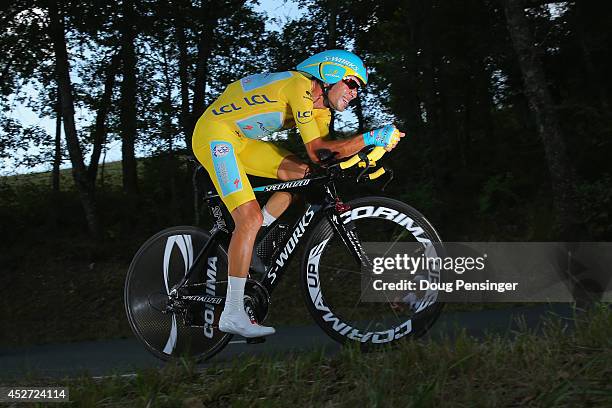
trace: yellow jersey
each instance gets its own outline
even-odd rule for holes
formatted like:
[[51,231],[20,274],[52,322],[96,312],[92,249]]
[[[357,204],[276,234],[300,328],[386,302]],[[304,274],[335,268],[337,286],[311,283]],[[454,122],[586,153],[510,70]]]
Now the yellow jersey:
[[251,139],[260,139],[280,130],[297,127],[305,144],[315,139],[328,136],[331,113],[329,109],[314,109],[311,91],[311,79],[299,72],[293,71],[257,74],[248,76],[230,84],[219,98],[209,106],[201,119],[211,122],[223,123],[238,135]]

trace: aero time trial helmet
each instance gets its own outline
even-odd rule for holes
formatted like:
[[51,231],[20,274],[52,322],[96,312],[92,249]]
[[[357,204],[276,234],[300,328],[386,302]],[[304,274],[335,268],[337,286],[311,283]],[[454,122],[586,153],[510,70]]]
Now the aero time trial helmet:
[[359,79],[363,86],[367,84],[368,77],[367,70],[362,60],[356,55],[348,51],[342,50],[328,50],[313,55],[296,66],[297,70],[304,72],[326,83],[333,84],[342,80],[346,77],[353,76]]

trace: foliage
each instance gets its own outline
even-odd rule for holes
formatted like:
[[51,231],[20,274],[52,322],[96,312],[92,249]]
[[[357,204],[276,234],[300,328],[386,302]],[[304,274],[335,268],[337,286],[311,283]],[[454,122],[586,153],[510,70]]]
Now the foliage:
[[154,406],[259,406],[263,407],[297,405],[352,406],[356,405],[421,407],[426,406],[517,406],[534,407],[609,406],[612,402],[610,381],[612,315],[609,308],[603,305],[583,315],[577,315],[570,323],[552,314],[541,325],[539,332],[522,329],[508,336],[490,334],[480,340],[460,332],[454,337],[406,342],[395,349],[363,354],[354,348],[348,347],[331,357],[322,350],[270,357],[244,357],[232,364],[209,366],[200,372],[192,361],[180,359],[160,369],[141,370],[133,377],[110,376],[97,380],[87,376],[63,380],[62,386],[69,386],[71,400],[82,406],[150,405]]
[[[370,70],[371,83],[362,97],[364,124],[375,126],[392,118],[409,136],[394,153],[403,160],[391,160],[398,173],[410,176],[400,186],[426,186],[427,196],[399,191],[427,210],[435,203],[441,220],[459,219],[451,214],[459,208],[467,215],[501,210],[494,205],[501,193],[514,201],[529,201],[542,191],[550,191],[544,151],[524,94],[521,75],[500,5],[496,1],[442,2],[349,0],[345,2],[301,0],[299,6],[310,11],[284,24],[278,32],[265,30],[266,16],[256,11],[253,2],[211,0],[199,3],[179,0],[167,4],[149,1],[135,3],[137,79],[137,145],[141,154],[172,153],[188,148],[190,133],[182,118],[197,110],[192,104],[199,54],[205,57],[205,102],[210,103],[228,83],[252,72],[288,70],[305,57],[330,46],[352,49],[362,55]],[[595,184],[602,173],[611,173],[609,157],[612,120],[609,107],[610,79],[602,73],[608,71],[606,56],[612,41],[604,18],[610,5],[569,2],[552,6],[538,5],[526,9],[534,35],[542,49],[545,69],[577,173],[584,186]],[[10,112],[9,96],[25,103],[43,117],[54,118],[56,94],[53,76],[52,51],[46,33],[45,4],[23,0],[4,7],[1,18],[10,23],[0,38],[0,48],[8,57],[2,76],[3,109],[0,151],[5,167],[17,148],[22,153],[35,144],[38,150],[21,160],[29,165],[53,160],[52,136],[20,123]],[[115,7],[113,2],[79,3],[68,1],[63,3],[74,82],[74,98],[81,112],[79,137],[85,151],[91,150],[107,67],[121,46],[122,7]],[[105,145],[121,135],[119,71],[104,129]],[[591,204],[604,208],[604,196],[590,194]],[[26,96],[21,89],[26,82],[36,91]],[[607,231],[606,227],[590,229],[596,236]],[[210,54],[201,54],[202,44],[210,44]],[[460,230],[465,225],[450,225],[449,230]],[[586,213],[589,224],[598,218]],[[181,53],[180,41],[184,41],[185,53]],[[292,151],[301,148],[290,141]],[[512,174],[513,182],[501,175]],[[524,220],[530,211],[523,209]]]
[[612,206],[612,190],[610,187],[612,184],[612,179],[609,174],[604,174],[597,180],[590,183],[585,183],[579,186],[579,198],[584,214],[587,214],[586,222],[589,228],[591,236],[604,237],[610,237],[612,233],[612,214],[609,213]]

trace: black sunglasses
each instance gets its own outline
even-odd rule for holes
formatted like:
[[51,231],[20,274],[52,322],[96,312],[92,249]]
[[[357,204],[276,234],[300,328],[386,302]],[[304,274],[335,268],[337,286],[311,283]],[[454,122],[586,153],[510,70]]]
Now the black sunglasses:
[[342,80],[347,86],[348,88],[352,90],[356,89],[359,90],[360,88],[361,87],[359,82],[351,78],[346,78]]

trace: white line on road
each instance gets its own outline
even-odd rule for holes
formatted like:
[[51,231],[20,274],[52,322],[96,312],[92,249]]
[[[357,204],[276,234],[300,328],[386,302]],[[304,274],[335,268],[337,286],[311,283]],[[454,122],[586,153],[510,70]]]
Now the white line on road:
[[92,379],[96,380],[100,380],[110,378],[120,377],[131,378],[135,377],[138,375],[135,373],[129,373],[127,374],[116,375],[106,376],[93,376]]

